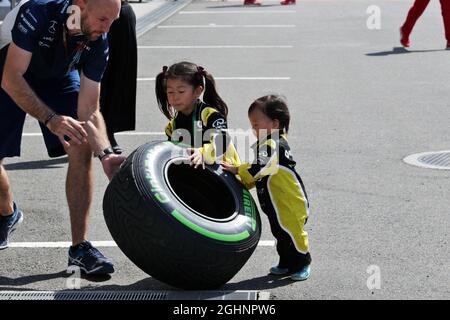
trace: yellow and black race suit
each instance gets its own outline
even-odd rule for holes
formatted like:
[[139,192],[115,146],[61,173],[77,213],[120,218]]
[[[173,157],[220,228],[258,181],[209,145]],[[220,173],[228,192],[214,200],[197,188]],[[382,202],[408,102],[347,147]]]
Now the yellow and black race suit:
[[256,186],[261,208],[268,217],[272,232],[277,241],[277,250],[280,257],[279,267],[288,268],[292,273],[311,263],[309,249],[308,235],[304,228],[309,215],[309,206],[308,199],[303,182],[295,169],[296,162],[293,160],[286,136],[278,131],[251,146],[255,150],[256,160],[254,164],[245,163],[239,166],[238,173],[243,183],[249,188]]
[[[240,160],[237,152],[227,132],[227,119],[217,110],[207,105],[200,100],[196,100],[193,112],[189,115],[185,115],[180,112],[172,119],[166,127],[165,132],[170,141],[182,142],[190,145],[195,148],[200,148],[204,158],[205,163],[210,164],[223,161],[230,163],[236,166],[240,165]],[[192,141],[183,141],[181,129],[187,130]]]

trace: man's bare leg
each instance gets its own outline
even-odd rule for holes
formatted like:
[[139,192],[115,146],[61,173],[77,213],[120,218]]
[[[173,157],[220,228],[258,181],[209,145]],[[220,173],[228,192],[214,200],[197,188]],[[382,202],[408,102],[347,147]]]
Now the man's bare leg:
[[103,254],[91,245],[86,243],[81,246],[76,246],[83,243],[87,238],[87,233],[90,207],[92,202],[93,188],[92,153],[88,143],[83,145],[71,147],[66,151],[69,157],[69,165],[66,184],[66,190],[68,203],[70,212],[73,247],[69,251],[69,266],[79,266],[85,272],[90,275],[109,274],[114,272],[114,266],[111,260],[102,255]]
[[80,146],[72,146],[66,150],[69,157],[69,164],[66,182],[66,194],[70,213],[72,236],[72,241],[73,245],[79,244],[86,240],[87,236],[88,223],[91,203],[92,203],[93,187],[92,162],[92,153],[88,144],[84,144]]

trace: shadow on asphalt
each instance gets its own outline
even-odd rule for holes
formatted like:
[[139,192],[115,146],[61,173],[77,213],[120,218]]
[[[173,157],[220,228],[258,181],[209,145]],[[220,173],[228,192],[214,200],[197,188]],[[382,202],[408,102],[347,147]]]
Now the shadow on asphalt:
[[[259,290],[272,289],[294,284],[294,282],[288,277],[277,277],[267,275],[238,282],[226,284],[212,291],[221,290],[227,291],[246,290]],[[170,286],[150,277],[132,284],[126,285],[108,285],[96,287],[95,290],[107,290],[105,291],[114,290],[118,291],[127,290],[160,290],[185,291],[185,290]]]
[[15,163],[11,164],[5,164],[4,167],[7,171],[31,170],[36,169],[52,169],[63,168],[64,164],[68,163],[68,157],[62,157],[62,158],[47,160],[32,161]]
[[95,290],[110,291],[124,291],[137,290],[135,291],[144,290],[152,290],[161,291],[165,290],[178,291],[182,291],[182,289],[178,289],[166,284],[159,281],[154,278],[149,277],[141,280],[132,284],[122,285],[118,285],[118,284],[98,286],[91,289]]
[[[277,277],[267,275],[234,283],[230,283],[211,291],[211,294],[218,294],[223,291],[254,290],[265,290],[277,288],[294,284],[288,277]],[[157,291],[176,291],[189,293],[190,291],[177,288],[171,286],[163,283],[153,278],[149,277],[132,284],[122,285],[91,285],[83,283],[81,290],[104,291],[146,291],[150,290]],[[56,273],[26,276],[15,278],[11,278],[0,276],[0,291],[42,291],[42,289],[27,288],[24,286],[55,279],[68,279],[70,275],[64,270]],[[98,283],[110,280],[112,276],[101,276],[91,277],[82,276],[82,279],[91,283]]]
[[225,284],[221,289],[226,290],[257,290],[272,289],[294,284],[294,282],[288,277],[284,277],[276,276],[267,275],[263,276],[238,282]]
[[[21,277],[15,278],[11,278],[0,276],[0,287],[0,291],[5,290],[5,291],[24,290],[24,288],[13,288],[16,287],[21,287],[39,282],[41,282],[60,278],[61,279],[67,279],[71,276],[69,275],[66,270],[55,273],[44,274],[36,275],[32,275]],[[112,278],[110,275],[94,276],[90,276],[82,275],[80,279],[92,282],[96,282],[96,283],[108,281]],[[27,288],[27,290],[33,290],[28,288]],[[9,286],[7,287],[1,287],[2,286]]]
[[[290,285],[294,283],[289,277],[277,277],[267,275],[238,282],[225,284],[221,287],[211,290],[215,292],[226,291],[249,290],[264,290],[277,288]],[[150,277],[131,284],[123,285],[112,284],[114,285],[106,285],[89,288],[93,290],[110,291],[150,290],[163,291],[167,290],[172,291],[189,292],[189,290],[185,290],[174,287],[159,281],[156,279]],[[93,281],[90,278],[89,281]]]
[[[227,291],[246,290],[258,290],[271,289],[290,285],[294,283],[289,277],[284,277],[265,275],[257,278],[249,279],[234,283],[228,283],[212,291],[221,290]],[[108,285],[96,287],[95,290],[160,290],[185,291],[185,290],[174,287],[159,281],[155,278],[149,277],[132,284],[124,285]]]
[[[10,287],[19,287],[31,284],[38,282],[46,281],[59,278],[67,278],[68,274],[64,271],[55,273],[36,275],[32,275],[21,277],[16,278],[12,278],[0,276],[0,286],[11,286],[6,288],[4,287],[0,287],[0,290],[7,290],[10,291],[16,289]],[[23,290],[23,288],[18,288],[15,290]]]
[[410,50],[406,49],[403,47],[395,47],[390,51],[386,51],[371,53],[366,54],[366,56],[384,56],[401,54],[420,53],[433,52],[446,51],[446,49],[430,50]]

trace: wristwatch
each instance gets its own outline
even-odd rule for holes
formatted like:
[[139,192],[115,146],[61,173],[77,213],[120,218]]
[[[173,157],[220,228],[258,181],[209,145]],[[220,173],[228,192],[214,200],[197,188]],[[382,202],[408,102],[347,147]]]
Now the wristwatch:
[[99,152],[98,152],[97,156],[100,160],[100,161],[106,156],[110,154],[114,154],[114,152],[112,148],[113,147],[108,147],[104,149]]

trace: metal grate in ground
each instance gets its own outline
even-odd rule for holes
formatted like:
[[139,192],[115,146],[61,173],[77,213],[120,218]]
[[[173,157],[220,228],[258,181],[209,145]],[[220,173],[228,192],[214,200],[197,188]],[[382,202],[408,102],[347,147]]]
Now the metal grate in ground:
[[432,169],[446,170],[450,170],[450,151],[439,151],[435,152],[428,152],[416,154],[411,155],[405,158],[404,157],[404,162],[408,163],[408,164],[420,167]]
[[137,301],[160,300],[268,300],[270,296],[269,292],[251,291],[89,291],[73,290],[71,291],[0,291],[0,301],[10,300],[33,300],[84,301]]

